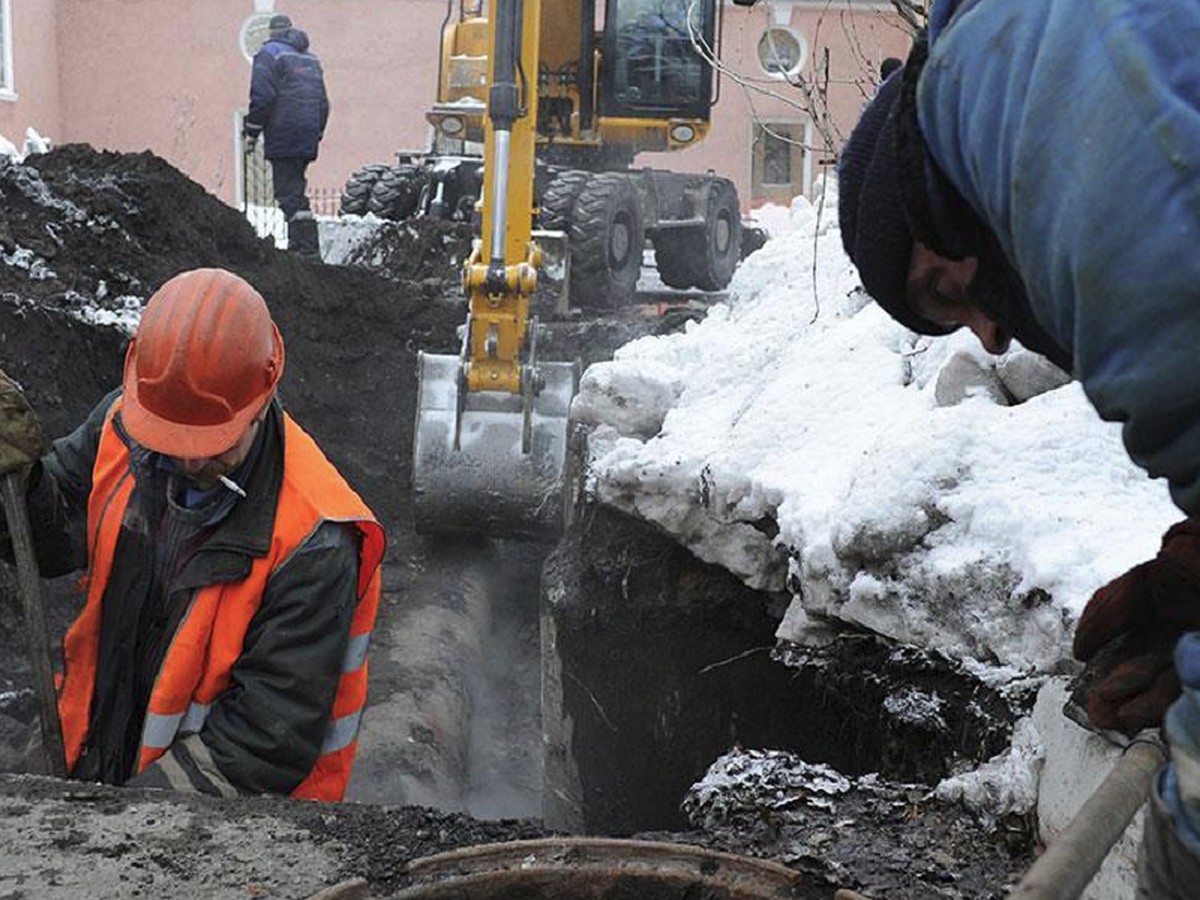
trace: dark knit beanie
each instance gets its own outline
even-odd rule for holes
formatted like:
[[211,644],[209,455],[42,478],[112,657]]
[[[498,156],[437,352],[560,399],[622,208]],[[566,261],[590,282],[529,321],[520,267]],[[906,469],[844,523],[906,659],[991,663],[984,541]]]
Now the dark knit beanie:
[[293,23],[289,16],[282,14],[276,14],[271,17],[269,21],[269,30],[273,32],[278,31],[284,31],[293,27]]
[[841,153],[838,164],[839,222],[844,249],[858,269],[865,291],[895,319],[913,331],[933,335],[947,334],[954,330],[936,324],[912,312],[906,302],[905,291],[913,244],[912,233],[905,215],[900,188],[896,144],[896,118],[903,71],[893,73],[882,85],[863,113]]

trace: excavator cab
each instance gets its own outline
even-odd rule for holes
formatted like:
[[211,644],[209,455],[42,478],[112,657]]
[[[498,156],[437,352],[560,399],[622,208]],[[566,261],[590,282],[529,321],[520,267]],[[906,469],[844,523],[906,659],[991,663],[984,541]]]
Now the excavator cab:
[[[715,99],[713,59],[719,44],[721,6],[717,0],[560,0],[539,6],[541,45],[533,62],[539,100],[536,140],[559,156],[585,168],[591,157],[617,154],[631,159],[637,152],[679,149],[704,138]],[[452,0],[443,24],[437,100],[426,116],[441,138],[462,142],[482,142],[486,101],[487,38],[491,21],[478,2]],[[528,5],[519,13],[526,24],[535,24]],[[523,75],[532,83],[533,73]]]
[[677,116],[707,119],[711,105],[712,85],[712,67],[699,48],[713,46],[714,0],[625,0],[607,6],[601,57],[604,61],[601,112],[603,116],[651,117]]

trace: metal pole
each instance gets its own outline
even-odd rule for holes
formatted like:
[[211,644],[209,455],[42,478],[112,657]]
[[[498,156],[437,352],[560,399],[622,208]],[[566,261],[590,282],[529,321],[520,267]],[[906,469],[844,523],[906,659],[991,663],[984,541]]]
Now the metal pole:
[[6,474],[3,480],[3,505],[14,552],[27,635],[35,692],[38,700],[43,749],[49,774],[61,778],[67,775],[63,736],[58,713],[49,641],[41,598],[40,583],[27,511],[23,478],[16,472]]

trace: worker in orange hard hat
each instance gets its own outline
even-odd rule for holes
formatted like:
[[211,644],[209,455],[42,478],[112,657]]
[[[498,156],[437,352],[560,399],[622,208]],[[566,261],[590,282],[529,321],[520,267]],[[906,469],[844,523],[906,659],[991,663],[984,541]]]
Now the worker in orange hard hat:
[[342,798],[354,758],[367,684],[366,651],[378,604],[384,533],[372,513],[280,403],[276,392],[284,366],[284,344],[261,296],[244,279],[217,268],[177,274],[151,296],[127,353],[122,387],[103,399],[83,424],[44,453],[37,418],[12,380],[0,372],[0,475],[18,471],[24,477],[38,559],[44,576],[86,567],[84,606],[64,640],[65,669],[58,696],[69,774],[79,779],[222,795],[271,793],[330,800]]

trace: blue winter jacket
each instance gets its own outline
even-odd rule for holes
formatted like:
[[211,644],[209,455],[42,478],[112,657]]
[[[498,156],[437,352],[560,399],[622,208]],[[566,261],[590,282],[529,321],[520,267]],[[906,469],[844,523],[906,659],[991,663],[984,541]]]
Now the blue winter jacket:
[[264,153],[267,159],[292,158],[311,160],[316,159],[329,114],[329,105],[320,63],[316,56],[308,52],[309,40],[304,31],[292,28],[271,38],[256,55],[253,62],[249,110],[246,117],[247,131],[261,130],[264,135]]
[[[1103,418],[1124,422],[1124,441],[1131,457],[1153,475],[1167,477],[1174,501],[1191,516],[1200,515],[1200,3],[1195,0],[937,0],[930,22],[930,53],[918,85],[918,118],[929,152],[980,218],[990,227],[1024,279],[1034,315],[1055,340],[1072,354],[1076,376]],[[1200,855],[1200,807],[1180,792],[1181,762],[1200,769],[1200,632],[1180,640],[1175,657],[1184,692],[1166,714],[1166,730],[1175,758],[1159,788],[1184,844]]]
[[1200,515],[1200,1],[1187,0],[938,0],[931,15],[929,56],[918,85],[918,117],[930,154],[998,239],[1025,281],[1034,315],[1055,340],[1072,354],[1076,374],[1102,418],[1124,422],[1123,439],[1132,458],[1155,476],[1167,477],[1174,501],[1191,516]]

